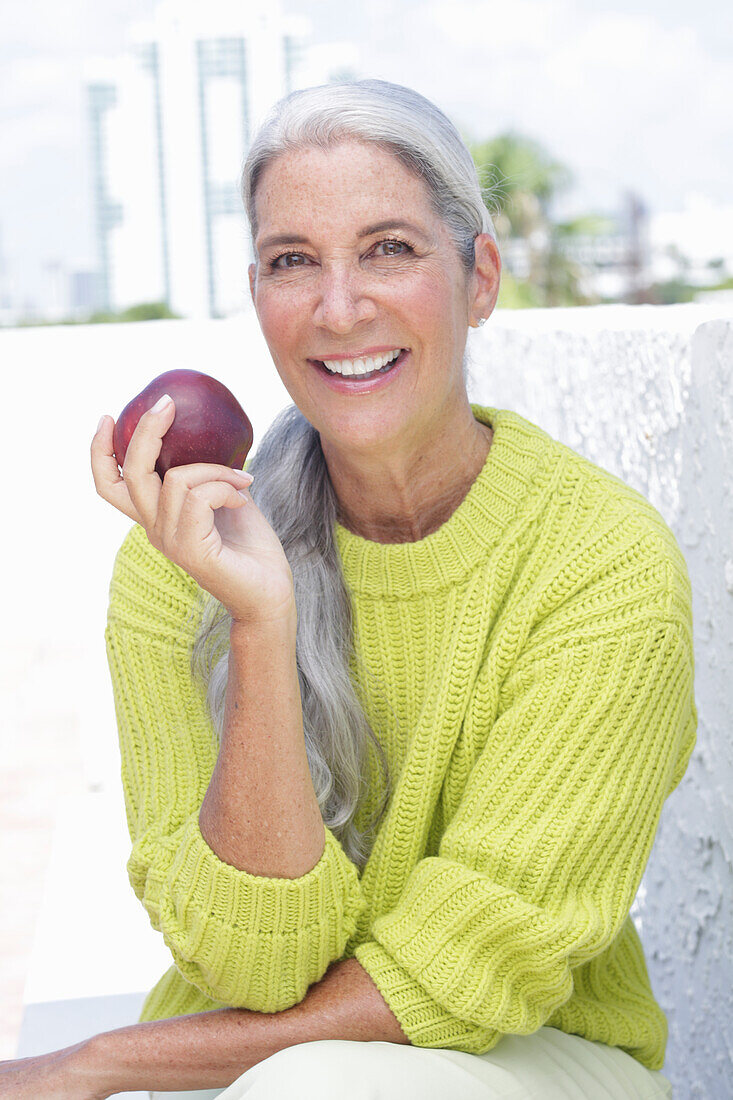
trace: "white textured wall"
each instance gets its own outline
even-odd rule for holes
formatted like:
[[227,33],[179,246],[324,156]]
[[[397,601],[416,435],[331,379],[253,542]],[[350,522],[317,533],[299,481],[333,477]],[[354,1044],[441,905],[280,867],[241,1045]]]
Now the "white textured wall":
[[655,843],[632,913],[643,941],[654,991],[668,1017],[670,1030],[665,1071],[675,1087],[675,1100],[727,1100],[733,1096],[733,878],[733,417],[733,314],[726,321],[699,307],[602,307],[579,310],[547,310],[497,314],[471,338],[472,383],[468,395],[479,403],[512,408],[643,493],[669,523],[685,556],[692,584],[699,739],[683,781],[665,805]]
[[[675,533],[686,558],[694,592],[698,743],[683,781],[666,804],[650,862],[632,912],[645,947],[654,990],[671,1023],[665,1071],[675,1085],[675,1100],[726,1100],[733,1096],[732,1049],[733,961],[731,923],[733,637],[733,315],[724,321],[712,307],[608,307],[498,312],[470,338],[474,373],[468,396],[479,403],[512,408],[641,491],[657,507]],[[9,741],[0,740],[5,760],[16,740],[55,735],[59,759],[82,759],[85,780],[115,801],[122,815],[116,730],[102,637],[113,556],[130,523],[94,494],[88,447],[101,412],[114,414],[157,373],[178,366],[214,373],[238,395],[253,421],[256,445],[274,416],[290,399],[271,363],[254,315],[223,321],[175,321],[0,331],[0,358],[6,390],[6,416],[0,440],[5,512],[11,530],[0,551],[6,580],[0,670]],[[159,974],[137,976],[131,989],[146,988]],[[96,988],[70,990],[69,995],[96,993]]]

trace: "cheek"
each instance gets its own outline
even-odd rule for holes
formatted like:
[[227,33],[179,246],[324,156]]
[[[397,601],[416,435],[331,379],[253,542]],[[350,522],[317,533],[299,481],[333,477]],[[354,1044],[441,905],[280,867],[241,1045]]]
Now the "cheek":
[[449,295],[443,281],[422,273],[418,276],[388,278],[374,289],[371,296],[380,309],[387,314],[391,312],[401,315],[412,324],[418,322],[432,329],[449,304]]
[[[391,314],[400,316],[412,329],[430,339],[441,342],[441,336],[446,337],[446,327],[455,313],[458,289],[456,282],[443,270],[423,270],[417,277],[388,279],[380,285],[362,288],[386,318]],[[314,306],[314,289],[305,282],[299,285],[294,282],[262,287],[256,297],[258,315],[265,339],[272,350],[286,356],[300,341],[313,316]]]
[[444,331],[454,314],[456,306],[455,288],[451,281],[443,278],[428,277],[421,279],[410,288],[406,288],[401,299],[401,311],[408,313],[414,327],[435,338]]
[[308,316],[302,294],[298,294],[292,287],[288,293],[283,287],[273,292],[268,289],[257,296],[256,302],[258,315],[262,331],[269,346],[285,349],[290,341],[294,339],[305,318]]

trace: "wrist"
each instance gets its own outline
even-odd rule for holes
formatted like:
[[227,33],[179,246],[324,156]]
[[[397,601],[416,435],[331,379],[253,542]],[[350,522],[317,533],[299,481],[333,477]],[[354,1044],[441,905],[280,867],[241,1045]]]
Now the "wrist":
[[68,1070],[70,1081],[80,1094],[95,1100],[105,1100],[117,1091],[112,1076],[110,1063],[105,1044],[106,1033],[101,1033],[68,1048]]
[[246,618],[239,618],[233,617],[230,632],[230,640],[233,644],[238,641],[245,643],[249,640],[257,640],[275,636],[289,635],[294,639],[297,628],[297,612],[294,599],[289,605],[285,605],[270,613],[263,611],[254,616]]
[[96,1034],[81,1044],[74,1070],[74,1081],[86,1090],[83,1094],[95,1100],[104,1100],[121,1092],[143,1090],[147,1089],[151,1079],[155,1078],[158,1054],[147,1041],[146,1030],[150,1025],[132,1024]]

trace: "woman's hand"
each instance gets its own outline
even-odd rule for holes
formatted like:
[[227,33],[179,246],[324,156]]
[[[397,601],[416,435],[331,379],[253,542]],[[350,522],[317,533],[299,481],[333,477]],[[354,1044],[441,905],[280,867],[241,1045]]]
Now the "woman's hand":
[[84,1059],[86,1043],[82,1042],[73,1046],[38,1056],[8,1061],[0,1061],[0,1097],[10,1097],[14,1100],[104,1100],[112,1094],[99,1083],[95,1083],[93,1071],[87,1069]]
[[91,443],[91,465],[97,493],[145,529],[150,544],[183,569],[226,607],[236,622],[257,623],[295,616],[292,572],[279,539],[246,490],[252,476],[219,464],[197,463],[168,469],[162,482],[154,467],[161,449],[163,436],[174,420],[175,408],[172,400],[159,411],[149,410],[142,415],[129,443],[121,476],[113,449],[114,419],[105,415]]

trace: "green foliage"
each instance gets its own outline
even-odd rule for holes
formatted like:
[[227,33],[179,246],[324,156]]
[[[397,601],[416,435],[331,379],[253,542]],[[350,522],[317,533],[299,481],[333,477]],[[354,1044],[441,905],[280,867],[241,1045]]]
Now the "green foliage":
[[509,271],[503,270],[501,278],[499,294],[496,305],[496,309],[512,309],[535,308],[542,306],[541,297],[537,289],[525,280],[518,281]]
[[106,315],[104,319],[113,321],[126,322],[132,322],[163,319],[179,319],[179,315],[172,312],[165,302],[148,302],[134,305],[117,314]]
[[[733,277],[729,277],[705,289],[716,290],[733,289]],[[701,288],[697,288],[698,290]]]
[[673,279],[665,282],[652,284],[648,289],[647,294],[651,303],[665,305],[692,302],[697,294],[704,288],[690,286],[678,279]]
[[44,327],[60,325],[70,325],[135,322],[162,319],[182,319],[180,315],[171,311],[165,302],[149,302],[137,304],[120,312],[96,311],[85,318],[67,318],[50,321],[31,319],[22,320],[13,325],[0,327]]
[[[566,246],[575,237],[611,235],[617,230],[614,221],[605,215],[589,212],[564,222],[553,221],[549,211],[555,196],[570,185],[573,179],[570,170],[550,154],[539,142],[513,131],[506,131],[491,139],[476,142],[463,134],[477,169],[485,204],[492,217],[500,252],[503,242],[518,238],[527,241],[528,279],[518,280],[505,268],[502,272],[497,308],[532,308],[599,304],[605,300],[591,291],[587,271],[569,256]],[[680,278],[646,288],[643,300],[664,304],[691,301],[702,288],[688,286],[683,272],[690,262],[673,247],[670,251],[678,261],[681,271]],[[723,261],[710,263],[712,277],[722,274]],[[733,281],[718,282],[721,290]]]
[[612,234],[616,228],[614,221],[606,215],[594,213],[587,213],[565,222],[556,222],[553,227],[555,235],[564,238],[570,238],[574,236],[602,236]]
[[549,154],[541,144],[532,139],[512,131],[507,131],[490,140],[467,143],[478,172],[487,205],[500,236],[527,236],[546,222],[548,206],[555,195],[569,186],[573,178],[568,168]]
[[[527,280],[516,280],[504,269],[497,308],[533,308],[549,306],[585,304],[588,300],[582,289],[583,272],[557,248],[557,240],[580,234],[608,232],[610,221],[592,213],[565,223],[553,224],[549,214],[550,205],[556,194],[570,185],[573,177],[569,169],[552,157],[538,141],[508,130],[492,139],[479,142],[466,140],[481,182],[485,203],[492,217],[500,250],[502,242],[512,238],[523,238],[529,241],[529,275]],[[539,240],[547,241],[545,245],[537,244]]]

